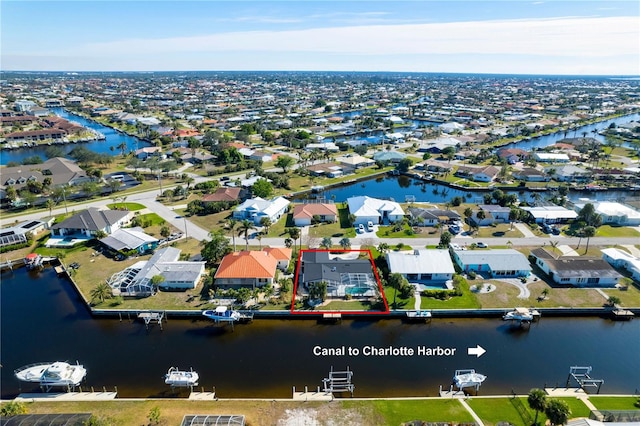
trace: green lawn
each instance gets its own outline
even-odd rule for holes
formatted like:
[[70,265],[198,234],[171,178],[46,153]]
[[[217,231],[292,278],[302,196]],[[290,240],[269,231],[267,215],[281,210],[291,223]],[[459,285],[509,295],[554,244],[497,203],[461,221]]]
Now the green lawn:
[[112,203],[107,205],[108,208],[113,210],[114,209],[123,209],[131,211],[138,211],[144,209],[145,207],[144,205],[137,203],[126,202],[124,203]]
[[634,406],[634,403],[639,399],[635,397],[614,397],[599,396],[590,396],[589,399],[598,409],[603,410],[640,410],[640,407]]
[[476,239],[483,238],[499,237],[510,238],[522,238],[523,234],[516,228],[511,229],[511,226],[508,224],[497,224],[496,226],[492,226],[480,227],[475,237]]
[[472,416],[460,403],[457,399],[432,399],[428,400],[377,400],[368,402],[352,401],[344,401],[345,408],[358,407],[363,407],[372,405],[374,410],[381,416],[380,421],[374,424],[394,425],[393,426],[416,420],[435,422],[469,423],[473,422]]
[[166,221],[156,213],[149,213],[141,215],[138,216],[140,219],[142,223],[149,222],[150,220],[150,226],[162,225],[166,223]]
[[376,234],[380,238],[415,238],[419,236],[419,234],[416,234],[408,224],[407,224],[402,227],[402,230],[398,231],[394,231],[394,225],[388,226],[380,226]]
[[633,228],[628,227],[605,225],[603,225],[597,228],[596,237],[631,237],[640,236],[639,232]]
[[374,309],[372,309],[371,303],[367,301],[351,300],[335,300],[337,301],[332,301],[327,304],[322,306],[316,307],[315,311],[377,311]]
[[[508,422],[514,425],[524,425],[525,421],[520,414],[510,399],[506,398],[480,398],[476,399],[472,398],[466,401],[473,410],[482,420],[486,426],[492,426],[502,422]],[[529,412],[526,400],[523,403],[525,408]],[[532,420],[535,416],[535,413],[531,413]]]

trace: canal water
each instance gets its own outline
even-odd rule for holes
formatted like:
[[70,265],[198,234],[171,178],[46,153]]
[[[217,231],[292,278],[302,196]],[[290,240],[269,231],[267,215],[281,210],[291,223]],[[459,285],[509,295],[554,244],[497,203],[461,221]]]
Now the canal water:
[[[118,155],[121,150],[117,148],[123,141],[126,145],[126,152],[152,145],[135,137],[118,132],[114,129],[77,115],[68,112],[61,108],[53,108],[52,111],[57,115],[70,121],[76,122],[85,127],[93,129],[105,135],[106,140],[93,141],[84,143],[60,145],[53,145],[62,148],[66,153],[78,146],[83,146],[97,153],[105,154]],[[20,162],[26,158],[36,155],[41,156],[43,160],[46,160],[45,151],[49,147],[45,145],[32,148],[23,148],[11,150],[4,150],[0,151],[0,164],[4,165],[10,162]]]
[[[33,391],[35,386],[22,384],[13,377],[13,370],[25,364],[55,360],[80,361],[88,370],[85,387],[117,389],[120,397],[170,396],[162,377],[169,367],[192,368],[200,373],[200,385],[210,391],[214,386],[219,397],[291,397],[292,386],[316,388],[331,369],[352,369],[356,397],[436,396],[440,385],[448,387],[455,369],[473,368],[488,377],[479,392],[484,395],[528,392],[530,388],[565,384],[570,366],[593,366],[592,376],[606,380],[601,392],[629,394],[640,391],[640,321],[616,322],[599,318],[542,318],[527,331],[513,328],[499,319],[435,319],[429,324],[408,324],[398,320],[346,320],[339,324],[320,324],[314,320],[257,320],[250,324],[236,326],[235,330],[203,320],[169,319],[162,332],[156,324],[147,331],[141,322],[115,319],[92,319],[68,280],[57,277],[51,268],[36,274],[22,269],[2,274],[0,316],[1,398],[10,398],[21,392]],[[405,355],[363,356],[366,347],[393,348],[398,351],[421,348],[455,352],[449,356]],[[361,351],[358,355],[315,356],[313,348],[343,348]],[[481,357],[467,355],[467,348],[481,345],[487,352]]]

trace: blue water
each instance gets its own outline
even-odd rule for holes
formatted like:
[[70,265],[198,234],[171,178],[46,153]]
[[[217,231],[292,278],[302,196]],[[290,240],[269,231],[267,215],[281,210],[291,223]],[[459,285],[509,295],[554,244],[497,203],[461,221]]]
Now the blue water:
[[[150,143],[141,140],[137,138],[120,133],[111,128],[68,112],[59,107],[51,110],[57,115],[70,121],[76,122],[85,127],[93,129],[105,135],[106,140],[99,141],[95,141],[79,144],[55,145],[61,148],[67,153],[77,146],[83,146],[93,151],[104,154],[118,155],[121,151],[117,148],[122,142],[126,143],[126,152],[151,145]],[[38,155],[44,160],[46,160],[45,151],[48,146],[41,146],[34,148],[23,148],[11,150],[4,150],[0,151],[0,164],[4,165],[10,162],[20,162],[26,158],[31,156]]]

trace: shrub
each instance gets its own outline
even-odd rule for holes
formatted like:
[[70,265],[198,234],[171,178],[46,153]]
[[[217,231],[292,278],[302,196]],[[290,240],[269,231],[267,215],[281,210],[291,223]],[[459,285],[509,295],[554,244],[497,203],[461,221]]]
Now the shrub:
[[467,274],[468,278],[473,280],[476,279],[477,275],[475,271],[469,271]]

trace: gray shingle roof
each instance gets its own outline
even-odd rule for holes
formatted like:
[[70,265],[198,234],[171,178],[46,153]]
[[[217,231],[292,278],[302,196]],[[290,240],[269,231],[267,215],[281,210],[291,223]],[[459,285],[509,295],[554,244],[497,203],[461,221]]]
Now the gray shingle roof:
[[79,229],[91,231],[96,231],[103,230],[109,226],[113,225],[131,213],[129,211],[107,210],[100,210],[96,208],[90,208],[69,218],[58,224],[54,225],[51,229]]

